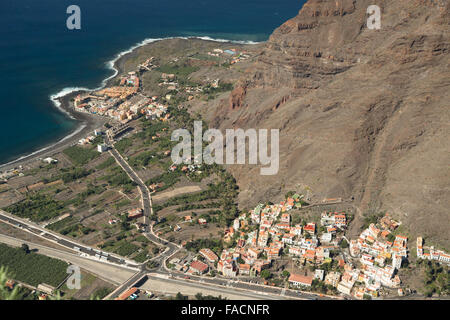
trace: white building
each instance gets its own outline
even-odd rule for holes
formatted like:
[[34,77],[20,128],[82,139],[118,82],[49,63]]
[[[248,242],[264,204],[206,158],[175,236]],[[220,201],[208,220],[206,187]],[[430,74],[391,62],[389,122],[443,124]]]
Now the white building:
[[403,257],[399,255],[395,254],[393,254],[392,259],[392,267],[397,268],[395,269],[400,269],[402,264]]
[[320,239],[320,241],[324,243],[328,243],[332,241],[332,233],[323,233]]
[[43,159],[43,162],[50,164],[53,164],[58,162],[58,160],[48,157],[48,158]]
[[319,280],[322,281],[323,281],[324,277],[324,272],[325,274],[324,270],[318,269],[315,270],[314,278]]
[[235,219],[233,223],[233,227],[235,231],[238,231],[240,227],[240,221],[237,217],[237,219]]
[[102,153],[107,151],[108,149],[107,145],[105,144],[99,144],[97,147],[98,152]]

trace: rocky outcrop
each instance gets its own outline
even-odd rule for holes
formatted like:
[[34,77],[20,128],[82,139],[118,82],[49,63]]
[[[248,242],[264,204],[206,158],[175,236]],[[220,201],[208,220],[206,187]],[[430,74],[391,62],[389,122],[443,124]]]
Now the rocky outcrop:
[[313,195],[313,201],[329,197],[354,198],[360,213],[372,210],[387,210],[411,227],[411,235],[422,234],[445,246],[450,243],[450,220],[449,216],[450,198],[450,104],[450,46],[449,1],[414,0],[376,1],[382,11],[381,30],[369,30],[366,25],[368,6],[374,4],[372,0],[309,0],[297,15],[274,31],[256,62],[236,86],[228,101],[218,107],[211,115],[211,121],[223,128],[280,128],[280,170],[276,176],[260,176],[258,167],[250,166],[230,166],[241,188],[240,202],[245,207],[258,201],[275,200],[291,189],[305,189]]
[[229,108],[232,110],[238,108],[240,108],[244,98],[247,92],[247,85],[245,82],[244,84],[240,83],[233,90],[230,95],[229,100]]

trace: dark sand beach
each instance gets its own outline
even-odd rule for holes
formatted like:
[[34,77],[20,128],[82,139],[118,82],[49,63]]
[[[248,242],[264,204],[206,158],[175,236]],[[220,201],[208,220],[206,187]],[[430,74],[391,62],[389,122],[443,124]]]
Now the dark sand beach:
[[[107,122],[114,123],[113,119],[96,115],[76,111],[73,107],[71,100],[73,98],[80,93],[85,91],[79,90],[70,93],[57,99],[61,103],[60,107],[70,114],[78,123],[76,129],[60,140],[44,146],[38,151],[20,157],[6,164],[0,164],[0,172],[9,170],[21,166],[25,167],[29,164],[39,159],[52,156],[77,143],[80,139],[84,138],[90,134],[96,129],[100,128]],[[117,76],[122,73],[122,66],[126,58],[130,56],[133,56],[137,48],[133,49],[135,50],[121,56],[114,63],[113,69],[117,70],[117,74],[106,82],[102,87],[106,87],[110,86]],[[152,45],[150,43],[145,45]]]
[[[59,141],[50,144],[35,152],[22,156],[17,159],[6,164],[0,164],[0,172],[23,166],[25,167],[30,163],[40,159],[54,155],[62,151],[68,147],[77,143],[80,139],[84,138],[90,134],[96,129],[100,128],[107,122],[113,123],[116,121],[111,118],[75,111],[72,104],[71,99],[84,90],[71,92],[57,99],[61,103],[60,107],[69,113],[72,117],[76,119],[79,123],[74,131],[70,133]],[[112,68],[116,74],[103,83],[102,88],[112,86],[116,80],[123,72],[125,64],[127,60],[132,60],[147,49],[146,48],[154,45],[159,42],[170,40],[170,38],[166,39],[161,39],[136,46],[130,51],[128,50],[118,54],[114,61]],[[211,42],[222,43],[225,41],[210,39],[194,38],[189,38],[190,41]]]

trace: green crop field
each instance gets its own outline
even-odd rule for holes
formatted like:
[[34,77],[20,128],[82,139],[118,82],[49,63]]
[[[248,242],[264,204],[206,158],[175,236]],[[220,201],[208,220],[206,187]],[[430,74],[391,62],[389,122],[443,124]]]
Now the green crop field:
[[62,202],[55,200],[48,195],[34,194],[35,195],[30,195],[25,199],[4,209],[7,211],[22,218],[26,218],[30,219],[35,222],[39,222],[51,219],[56,217],[60,215],[64,210],[64,205]]
[[67,275],[67,271],[68,263],[33,252],[26,253],[22,248],[16,248],[10,247],[4,244],[0,244],[0,266],[7,267],[14,279],[21,281],[34,286],[44,283],[54,286],[58,285],[64,280]]
[[100,155],[95,149],[88,148],[84,148],[77,146],[73,146],[68,148],[63,151],[72,161],[73,162],[78,165],[83,165],[94,159]]

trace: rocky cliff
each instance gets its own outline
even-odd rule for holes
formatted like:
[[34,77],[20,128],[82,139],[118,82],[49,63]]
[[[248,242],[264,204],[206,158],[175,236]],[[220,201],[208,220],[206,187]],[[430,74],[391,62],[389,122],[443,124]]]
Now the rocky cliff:
[[[280,170],[276,176],[260,176],[258,166],[229,166],[241,188],[240,205],[247,208],[259,201],[281,198],[289,189],[307,190],[316,202],[329,197],[355,198],[354,204],[359,208],[356,226],[363,212],[386,210],[399,218],[411,230],[410,237],[419,234],[430,237],[447,248],[450,241],[450,58],[450,6],[448,1],[404,0],[309,0],[297,15],[274,31],[253,67],[246,72],[228,99],[220,102],[208,116],[211,126],[223,128],[280,128]],[[381,9],[381,30],[367,29],[367,7],[377,4]]]

